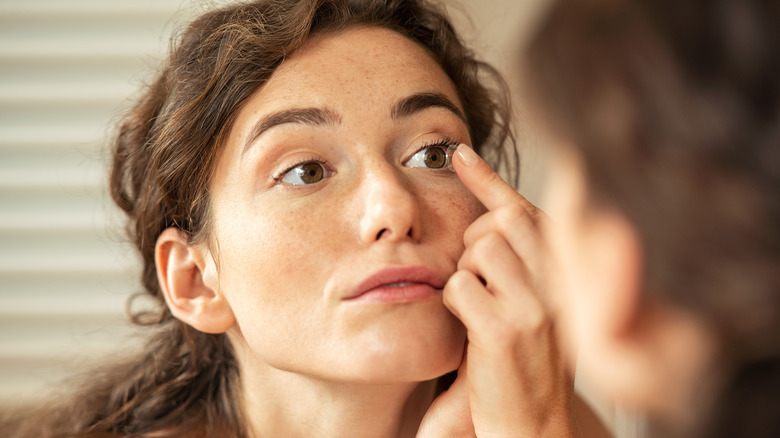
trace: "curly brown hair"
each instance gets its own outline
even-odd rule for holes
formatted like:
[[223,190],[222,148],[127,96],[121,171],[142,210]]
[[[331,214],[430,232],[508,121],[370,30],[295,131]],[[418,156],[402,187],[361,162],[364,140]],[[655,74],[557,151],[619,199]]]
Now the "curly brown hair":
[[76,396],[59,407],[42,411],[39,422],[27,419],[18,430],[18,436],[76,436],[191,437],[196,436],[247,437],[237,396],[239,372],[227,335],[202,333],[173,318],[162,298],[155,267],[154,250],[157,237],[169,226],[185,231],[192,242],[201,241],[209,234],[209,185],[218,152],[243,104],[264,84],[283,61],[316,34],[338,32],[353,26],[378,26],[392,30],[424,46],[453,82],[464,106],[473,146],[516,182],[518,159],[510,126],[510,111],[505,84],[493,68],[477,59],[461,42],[442,7],[425,0],[263,0],[241,3],[205,13],[186,27],[177,39],[162,70],[120,122],[112,157],[110,188],[113,199],[128,216],[128,231],[142,257],[144,294],[154,298],[157,310],[132,313],[133,322],[160,328],[135,362],[109,368]]

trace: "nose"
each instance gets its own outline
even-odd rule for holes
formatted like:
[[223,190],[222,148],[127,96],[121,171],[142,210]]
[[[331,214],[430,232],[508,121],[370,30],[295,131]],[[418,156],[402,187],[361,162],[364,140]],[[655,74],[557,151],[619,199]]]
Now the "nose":
[[378,241],[399,242],[404,240],[417,241],[421,232],[418,201],[416,196],[393,169],[388,166],[388,168],[366,174],[362,184],[363,188],[360,194],[363,205],[363,213],[359,226],[360,240],[365,246]]

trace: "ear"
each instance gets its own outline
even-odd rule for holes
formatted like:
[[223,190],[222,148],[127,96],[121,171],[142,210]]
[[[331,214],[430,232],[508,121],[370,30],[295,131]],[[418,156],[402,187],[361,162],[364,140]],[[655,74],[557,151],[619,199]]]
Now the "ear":
[[166,302],[173,316],[200,331],[208,333],[223,333],[235,324],[235,318],[229,304],[219,290],[216,265],[209,250],[190,244],[184,231],[169,227],[161,233],[156,242],[155,251],[155,259],[159,283]]

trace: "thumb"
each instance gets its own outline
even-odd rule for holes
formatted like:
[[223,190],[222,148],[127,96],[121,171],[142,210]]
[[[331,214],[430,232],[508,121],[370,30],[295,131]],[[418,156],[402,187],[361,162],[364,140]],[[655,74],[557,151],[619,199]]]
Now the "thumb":
[[449,388],[435,399],[426,413],[420,425],[416,438],[474,437],[475,434],[470,412],[467,383],[459,377]]
[[457,377],[450,387],[435,399],[426,413],[420,425],[416,438],[475,437],[474,426],[471,418],[468,383],[466,379],[466,358],[464,355]]

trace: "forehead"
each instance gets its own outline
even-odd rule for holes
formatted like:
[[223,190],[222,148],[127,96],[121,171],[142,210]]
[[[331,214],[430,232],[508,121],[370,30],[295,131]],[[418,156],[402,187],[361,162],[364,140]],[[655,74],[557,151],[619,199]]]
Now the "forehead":
[[262,103],[269,111],[291,105],[338,106],[338,102],[355,103],[360,99],[373,99],[375,104],[382,100],[394,100],[423,91],[437,91],[445,94],[460,106],[456,90],[448,76],[423,46],[391,30],[377,27],[355,27],[340,32],[316,35],[303,47],[283,62],[267,82],[250,101],[256,107]]

